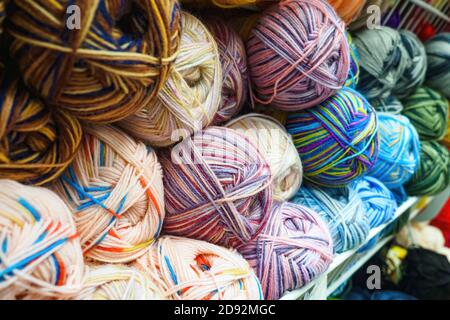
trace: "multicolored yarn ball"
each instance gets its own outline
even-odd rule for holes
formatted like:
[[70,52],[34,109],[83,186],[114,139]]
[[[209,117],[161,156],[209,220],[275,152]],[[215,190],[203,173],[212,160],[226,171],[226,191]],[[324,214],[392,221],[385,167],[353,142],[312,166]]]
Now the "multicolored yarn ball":
[[241,110],[246,101],[249,89],[249,85],[246,53],[244,44],[237,33],[223,20],[219,18],[209,17],[206,21],[206,25],[213,35],[218,47],[222,71],[222,96],[219,108],[213,121],[214,124],[220,124],[229,120]]
[[273,198],[278,201],[285,201],[291,198],[296,194],[302,183],[302,166],[300,158],[290,135],[286,132],[284,127],[274,119],[268,116],[257,114],[247,114],[228,123],[227,127],[234,129],[248,138],[256,147],[269,164],[272,175]]
[[155,151],[148,147],[144,143],[136,141],[121,131],[110,126],[98,126],[94,127],[87,127],[82,146],[77,154],[73,163],[53,187],[68,205],[73,214],[81,240],[84,255],[88,258],[107,263],[117,263],[130,262],[145,253],[158,236],[161,230],[164,217],[164,201],[162,175],[162,171]]
[[372,168],[377,158],[379,146],[377,117],[373,108],[362,95],[350,88],[343,88],[330,98],[316,107],[295,113],[289,114],[286,126],[288,131],[293,137],[294,143],[302,160],[304,175],[304,179],[316,185],[327,187],[341,187],[363,175]]
[[146,104],[142,110],[118,123],[122,128],[133,136],[146,141],[154,146],[163,147],[175,144],[180,138],[185,138],[205,127],[212,122],[221,102],[222,78],[222,72],[217,45],[212,35],[199,19],[183,11],[181,21],[182,27],[180,47],[175,61],[170,70],[167,81],[160,91],[156,99]]
[[350,60],[349,50],[343,23],[329,4],[321,0],[288,0],[273,6],[264,12],[252,30],[247,42],[247,54],[254,99],[258,103],[265,105],[271,104],[281,110],[292,111],[312,107],[322,102],[343,86],[349,73]]
[[52,111],[39,100],[31,96],[27,90],[19,81],[10,75],[11,69],[3,73],[0,66],[0,179],[12,179],[26,184],[41,185],[50,182],[58,177],[73,160],[82,138],[82,131],[80,123],[74,117],[63,111],[58,110]]
[[366,2],[366,0],[354,0],[350,1],[342,0],[328,0],[328,1],[333,7],[341,18],[347,24],[351,23],[360,13],[364,6]]
[[228,247],[235,247],[256,237],[263,229],[267,221],[272,205],[272,177],[269,164],[254,145],[244,136],[232,129],[217,127],[210,127],[182,141],[171,150],[163,150],[160,155],[160,159],[164,175],[164,187],[166,210],[166,217],[164,221],[164,231],[169,234],[202,240]]
[[180,12],[177,0],[148,1],[106,0],[77,2],[81,16],[79,25],[69,7],[72,2],[64,0],[35,0],[32,5],[26,0],[12,1],[8,13],[8,30],[14,39],[10,51],[18,64],[25,82],[44,99],[47,104],[59,109],[63,109],[84,120],[106,123],[117,121],[137,112],[154,98],[164,83],[177,53],[180,30]]
[[55,193],[43,188],[26,186],[14,181],[2,179],[0,183],[0,240],[1,248],[0,271],[0,300],[19,299],[46,299],[68,297],[75,295],[81,288],[85,269],[80,243],[71,213],[66,205]]
[[394,89],[404,73],[409,64],[408,54],[402,44],[402,39],[399,32],[388,27],[381,27],[374,29],[366,29],[355,33],[353,39],[359,53],[361,73],[358,86],[358,90],[365,95],[367,99],[382,97],[383,98],[389,96],[392,89]]
[[338,189],[323,189],[310,186],[303,186],[292,201],[315,211],[326,221],[331,234],[335,253],[341,253],[355,248],[364,242],[368,235],[370,230],[370,222],[365,210],[364,205],[358,193],[353,189],[347,187]]
[[394,96],[391,95],[385,98],[375,98],[370,100],[371,105],[374,107],[377,112],[389,113],[391,114],[400,115],[403,110],[403,105],[400,100],[399,100]]
[[439,93],[431,89],[425,87],[421,87],[403,101],[404,108],[402,114],[409,118],[409,119],[416,129],[422,141],[437,140],[441,140],[445,136],[448,127],[449,103],[446,98]]
[[349,44],[350,52],[350,65],[349,74],[347,80],[344,85],[344,86],[349,87],[355,89],[359,81],[360,72],[359,61],[359,56],[358,51],[353,41],[351,36],[348,32],[347,35],[347,39]]
[[441,192],[447,188],[450,182],[450,154],[447,148],[446,148],[435,141],[423,141],[421,145],[420,158],[420,165],[412,178],[405,186],[407,193],[412,196],[432,196]]
[[400,32],[401,42],[403,47],[406,51],[406,55],[404,59],[408,59],[408,63],[403,73],[393,89],[393,94],[400,99],[405,98],[412,94],[416,89],[423,85],[427,70],[427,57],[424,46],[418,37],[413,33],[407,30],[401,30]]
[[416,130],[405,116],[383,113],[378,113],[380,145],[378,159],[369,174],[384,183],[390,189],[398,188],[410,180],[418,168],[420,160],[419,154],[420,150],[420,144],[419,137]]
[[162,294],[157,286],[149,276],[136,268],[131,266],[106,264],[107,265],[95,265],[89,266],[89,270],[83,284],[83,287],[79,294],[73,299],[77,300],[163,300]]
[[450,98],[450,32],[442,33],[435,36],[425,43],[428,60],[428,70],[426,78],[426,85],[439,91],[444,94],[448,98]]
[[363,203],[367,217],[368,217],[371,228],[375,228],[393,220],[395,214],[398,207],[394,195],[382,182],[375,178],[366,176],[356,181],[348,187],[352,189],[359,195]]
[[238,249],[252,266],[260,280],[265,299],[272,300],[278,299],[287,291],[297,289],[307,284],[326,270],[333,260],[333,244],[327,225],[316,212],[300,205],[285,202],[283,203],[276,203],[273,207],[269,220],[264,230],[259,236]]
[[138,259],[135,265],[149,276],[164,296],[172,300],[263,300],[261,285],[253,270],[242,256],[234,251],[202,241],[170,236],[162,236],[145,255]]

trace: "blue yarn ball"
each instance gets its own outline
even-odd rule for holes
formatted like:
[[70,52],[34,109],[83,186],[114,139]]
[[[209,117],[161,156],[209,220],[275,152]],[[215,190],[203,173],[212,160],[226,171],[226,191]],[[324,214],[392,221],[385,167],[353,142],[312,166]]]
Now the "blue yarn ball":
[[414,126],[410,123],[409,119],[401,115],[396,115],[385,113],[378,113],[380,147],[377,161],[371,170],[368,175],[375,177],[386,185],[389,189],[398,188],[410,180],[418,168],[420,156],[420,143],[418,134]]
[[393,194],[382,182],[375,178],[366,176],[352,183],[349,187],[351,189],[359,195],[363,203],[371,228],[375,228],[392,220],[398,207],[396,200]]
[[314,210],[326,221],[333,239],[335,253],[341,253],[354,248],[358,246],[365,241],[370,230],[370,224],[365,212],[363,202],[357,193],[349,188],[327,189],[323,189],[311,186],[303,186],[299,191],[292,201]]

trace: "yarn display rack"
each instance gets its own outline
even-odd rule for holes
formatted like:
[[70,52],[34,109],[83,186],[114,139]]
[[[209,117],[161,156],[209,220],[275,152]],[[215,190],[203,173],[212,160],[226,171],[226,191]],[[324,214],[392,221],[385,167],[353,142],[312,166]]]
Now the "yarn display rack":
[[390,223],[384,224],[371,230],[365,242],[356,248],[342,253],[335,256],[332,263],[326,272],[305,286],[300,289],[288,292],[280,300],[324,300],[334,292],[338,287],[344,283],[366,262],[373,256],[388,242],[395,236],[395,233],[383,237],[371,248],[361,253],[359,251],[367,245],[374,239],[382,234],[386,229],[397,221],[397,220],[410,211],[409,220],[412,220],[433,201],[436,197],[425,197],[421,198],[415,197],[411,197],[400,206],[396,212],[395,217]]

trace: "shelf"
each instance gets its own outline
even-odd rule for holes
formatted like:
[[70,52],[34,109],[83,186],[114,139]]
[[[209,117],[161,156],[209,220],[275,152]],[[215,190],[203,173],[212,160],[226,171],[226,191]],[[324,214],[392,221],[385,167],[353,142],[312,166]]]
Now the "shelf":
[[[411,197],[398,208],[392,221],[371,230],[364,243],[356,248],[337,255],[335,257],[326,272],[308,284],[301,288],[287,293],[280,300],[297,300],[303,297],[309,299],[325,299],[335,290],[344,283],[363,265],[374,255],[388,242],[394,237],[394,234],[383,238],[372,248],[363,253],[357,252],[375,237],[382,233],[387,227],[393,223],[406,212],[410,209],[413,209],[409,217],[410,220],[416,217],[422,209],[426,207],[433,199],[433,197],[419,198],[415,197]],[[329,276],[339,268],[345,269],[335,280],[329,283]],[[345,263],[352,258],[357,258],[350,267],[346,268]]]

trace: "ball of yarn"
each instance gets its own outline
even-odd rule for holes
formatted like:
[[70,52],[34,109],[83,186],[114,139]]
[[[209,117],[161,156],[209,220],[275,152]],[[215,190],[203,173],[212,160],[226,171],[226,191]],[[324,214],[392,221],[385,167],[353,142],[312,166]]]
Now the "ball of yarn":
[[332,7],[324,1],[318,0],[287,0],[268,9],[260,18],[252,30],[246,44],[250,74],[255,101],[265,105],[270,104],[282,110],[290,111],[303,109],[317,105],[332,95],[344,84],[349,72],[349,49],[344,29],[344,24],[337,16]]
[[355,248],[364,242],[368,235],[370,230],[370,223],[365,211],[363,203],[358,193],[353,189],[347,187],[338,189],[322,189],[310,186],[303,186],[292,201],[295,203],[302,205],[315,211],[326,221],[331,234],[335,253],[341,253]]
[[397,84],[404,73],[407,66],[410,60],[407,58],[408,54],[402,44],[402,40],[399,32],[393,29],[386,27],[381,27],[374,29],[368,29],[355,33],[353,39],[359,53],[361,73],[358,88],[368,99],[380,97],[387,97],[391,91]]
[[371,105],[375,108],[376,111],[385,113],[396,114],[396,115],[400,114],[403,110],[403,106],[400,100],[398,100],[394,95],[393,97],[392,95],[385,98],[375,98],[370,100]]
[[426,51],[428,59],[428,69],[426,77],[426,85],[441,92],[448,98],[450,98],[450,32],[442,33],[435,36],[426,42]]
[[181,22],[182,26],[181,41],[177,57],[171,69],[167,80],[156,98],[137,113],[120,122],[120,126],[133,136],[146,141],[155,146],[161,147],[171,145],[179,141],[180,137],[184,138],[201,129],[211,123],[218,109],[221,97],[222,79],[222,74],[217,45],[212,35],[198,19],[187,13],[183,12]]
[[82,291],[74,298],[77,300],[159,300],[163,299],[162,294],[157,286],[149,276],[136,268],[124,265],[114,265],[109,264],[105,265],[91,265],[84,281]]
[[329,0],[327,1],[331,4],[338,14],[346,24],[349,24],[355,18],[359,15],[364,6],[366,2],[366,0],[355,0],[351,1],[341,0]]
[[445,248],[445,239],[441,231],[436,227],[429,225],[425,222],[426,223],[412,223],[407,225],[400,230],[396,237],[396,242],[400,245],[406,248],[417,246],[439,253],[441,249]]
[[348,76],[344,86],[349,87],[355,89],[359,81],[360,72],[359,61],[359,55],[356,47],[353,41],[351,36],[348,32],[347,35],[347,39],[349,44],[350,54],[350,67]]
[[419,137],[416,130],[405,116],[383,113],[378,113],[380,146],[377,161],[369,174],[384,183],[387,187],[391,189],[400,187],[411,179],[418,167],[420,158],[419,154],[420,150],[420,144]]
[[103,123],[117,121],[135,113],[150,102],[164,83],[177,51],[179,39],[180,19],[179,6],[176,0],[167,0],[162,3],[143,1],[111,0],[85,1],[79,4],[81,17],[79,25],[69,9],[70,1],[57,0],[50,3],[46,0],[35,0],[32,5],[23,0],[11,2],[8,19],[9,32],[14,38],[10,51],[19,66],[26,83],[32,88],[50,105],[70,112],[81,119]]
[[247,98],[249,85],[248,81],[246,52],[244,44],[237,33],[223,20],[219,18],[209,17],[206,21],[206,25],[213,35],[218,47],[220,60],[222,68],[222,96],[218,111],[215,116],[213,123],[218,124],[228,121],[240,111],[245,103]]
[[81,288],[84,271],[84,263],[77,231],[71,213],[65,204],[55,193],[43,188],[26,186],[11,180],[1,179],[0,184],[0,243],[2,248],[0,256],[0,300],[19,299],[42,299],[68,297],[78,293]]
[[293,197],[297,192],[300,187],[302,180],[302,166],[300,158],[290,135],[286,132],[284,127],[271,117],[257,114],[248,114],[234,120],[227,124],[227,127],[237,130],[251,141],[257,148],[269,164],[272,175],[273,199],[280,201],[285,201]]
[[265,227],[272,204],[271,172],[269,165],[254,145],[245,137],[232,129],[216,127],[210,127],[182,141],[171,150],[165,150],[161,152],[160,159],[164,175],[164,187],[166,210],[166,217],[164,221],[164,231],[169,234],[202,240],[228,247],[233,247],[247,242],[256,236]]
[[378,151],[378,127],[376,113],[365,98],[357,92],[349,88],[343,88],[330,98],[316,107],[289,115],[286,126],[289,133],[293,136],[294,142],[302,160],[304,174],[304,178],[311,183],[327,187],[338,187],[343,186],[361,176],[371,169],[377,157]]
[[401,30],[400,33],[401,41],[402,45],[406,52],[405,59],[409,60],[408,61],[404,71],[399,80],[395,85],[393,92],[395,96],[401,99],[409,96],[424,83],[427,69],[427,57],[424,46],[417,36],[413,33],[407,30]]
[[265,299],[272,300],[278,299],[287,291],[302,287],[324,272],[332,262],[333,256],[333,245],[330,233],[326,224],[317,213],[301,205],[286,202],[274,204],[268,223],[265,228],[259,236],[238,249],[252,266],[260,280]]
[[431,89],[424,87],[418,89],[410,96],[403,100],[403,115],[407,116],[418,132],[420,139],[424,141],[433,140],[441,140],[447,132],[449,109],[449,101],[439,93]]
[[364,208],[370,224],[370,228],[375,228],[392,220],[393,219],[397,209],[397,203],[393,193],[380,181],[375,178],[366,176],[352,183],[349,187],[353,189],[359,196],[363,202]]
[[149,276],[161,292],[167,297],[172,300],[262,300],[263,296],[260,283],[254,272],[245,259],[236,252],[207,242],[171,236],[162,236],[145,255],[138,259],[135,265]]
[[70,163],[74,157],[80,143],[82,135],[82,130],[78,121],[67,113],[59,110],[52,111],[39,100],[31,96],[15,77],[6,77],[6,71],[3,75],[0,66],[0,178],[12,179],[26,184],[41,185],[56,179]]
[[143,143],[137,142],[119,130],[109,126],[97,126],[96,128],[87,127],[82,146],[77,154],[73,163],[55,184],[54,188],[71,209],[79,232],[84,255],[88,258],[103,262],[112,263],[130,262],[143,254],[159,235],[164,217],[164,202],[162,176],[162,171],[155,152]]
[[408,194],[412,196],[421,196],[426,195],[430,196],[438,194],[447,188],[450,182],[450,154],[447,148],[434,141],[424,141],[421,143],[420,158],[420,163],[413,177],[405,186]]

